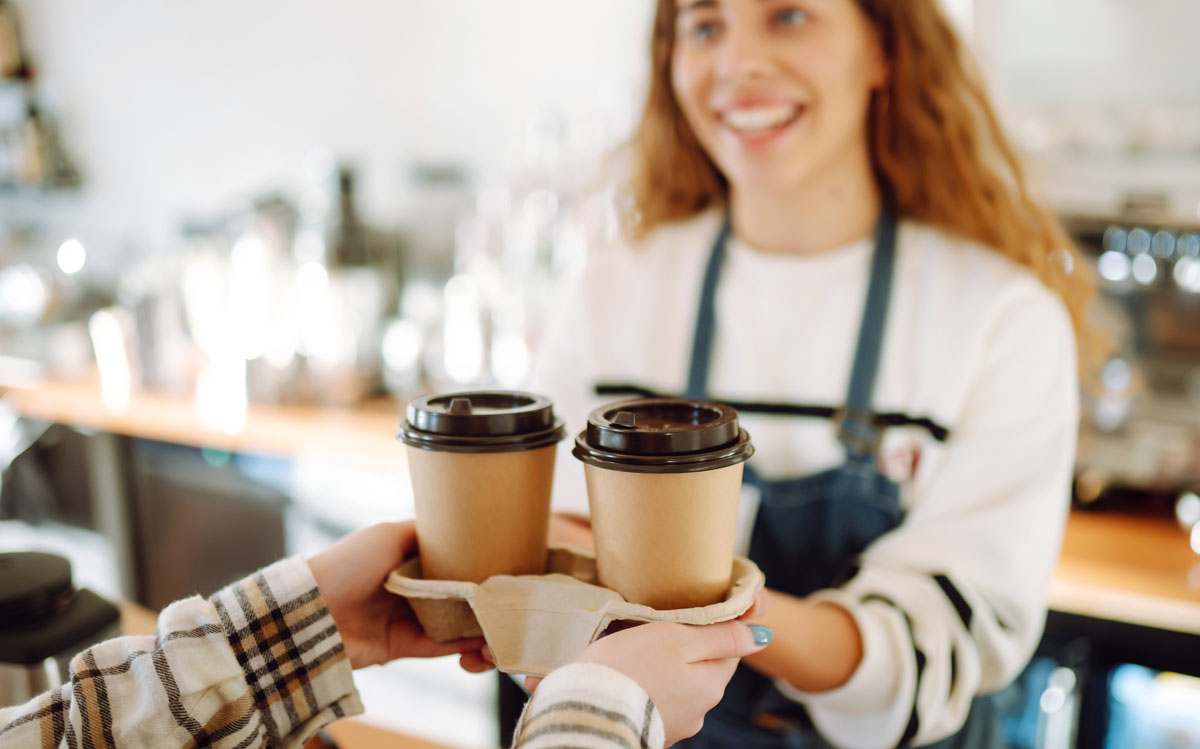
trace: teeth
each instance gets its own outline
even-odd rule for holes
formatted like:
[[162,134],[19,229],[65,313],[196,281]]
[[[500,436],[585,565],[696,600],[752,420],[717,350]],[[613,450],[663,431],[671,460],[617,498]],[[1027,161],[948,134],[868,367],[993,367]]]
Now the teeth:
[[800,107],[793,105],[777,105],[773,106],[732,109],[724,112],[723,117],[726,124],[738,131],[753,133],[766,131],[784,124],[795,117]]

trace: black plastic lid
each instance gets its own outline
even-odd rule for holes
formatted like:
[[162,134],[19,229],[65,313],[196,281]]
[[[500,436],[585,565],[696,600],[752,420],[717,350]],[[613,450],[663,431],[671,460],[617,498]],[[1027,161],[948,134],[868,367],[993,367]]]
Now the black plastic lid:
[[552,445],[566,436],[563,422],[555,417],[552,402],[544,396],[520,391],[475,391],[421,396],[409,402],[406,419],[400,426],[398,437],[408,445],[424,449],[457,452],[507,452],[533,449]]
[[75,593],[72,582],[70,562],[66,559],[53,554],[38,552],[12,552],[0,554],[0,627],[41,619],[59,611],[69,604]]
[[737,410],[721,404],[681,399],[642,399],[611,404],[592,411],[585,431],[578,436],[573,454],[583,462],[610,469],[635,472],[669,473],[711,470],[743,462],[754,453],[746,430],[739,428]]

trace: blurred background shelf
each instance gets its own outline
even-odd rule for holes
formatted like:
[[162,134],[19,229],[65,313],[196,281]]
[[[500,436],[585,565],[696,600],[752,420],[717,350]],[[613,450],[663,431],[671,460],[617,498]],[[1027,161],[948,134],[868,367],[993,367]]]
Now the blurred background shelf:
[[329,457],[344,457],[405,465],[404,447],[394,439],[402,413],[394,399],[382,398],[366,401],[349,408],[326,408],[315,406],[247,406],[244,426],[232,433],[215,428],[203,419],[193,399],[146,391],[132,392],[126,405],[115,410],[105,405],[98,377],[87,375],[77,380],[47,380],[25,387],[0,388],[6,401],[27,418],[134,437],[231,452],[293,457],[316,453]]

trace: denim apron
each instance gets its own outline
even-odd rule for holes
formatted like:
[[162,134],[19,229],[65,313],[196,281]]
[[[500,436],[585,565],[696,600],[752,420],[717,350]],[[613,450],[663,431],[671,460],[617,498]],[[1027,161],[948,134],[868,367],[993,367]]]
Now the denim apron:
[[[833,414],[839,442],[845,447],[846,463],[814,475],[767,481],[747,463],[744,476],[760,492],[760,504],[753,527],[749,555],[763,571],[769,588],[796,596],[843,584],[856,574],[858,556],[878,537],[898,527],[905,517],[899,501],[899,486],[879,473],[877,456],[881,435],[871,408],[885,327],[895,259],[896,218],[885,209],[877,226],[867,294],[845,406]],[[802,706],[785,697],[760,673],[742,664],[729,685],[722,702],[707,715],[702,733],[678,745],[690,749],[824,748],[831,746],[818,735]],[[726,219],[713,245],[702,285],[686,397],[709,400],[708,379],[715,332],[716,293],[730,229]],[[989,749],[1000,746],[998,716],[989,699],[977,699],[966,725],[959,734],[933,746]],[[915,709],[900,745],[906,745],[919,728]],[[925,657],[918,652],[919,671]]]

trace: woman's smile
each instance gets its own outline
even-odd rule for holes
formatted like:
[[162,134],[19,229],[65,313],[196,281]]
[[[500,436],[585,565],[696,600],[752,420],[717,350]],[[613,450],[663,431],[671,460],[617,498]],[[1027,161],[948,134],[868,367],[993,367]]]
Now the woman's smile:
[[714,108],[713,113],[723,138],[731,140],[733,145],[745,148],[758,148],[774,142],[801,122],[808,109],[806,103],[752,99],[745,99],[727,107]]

